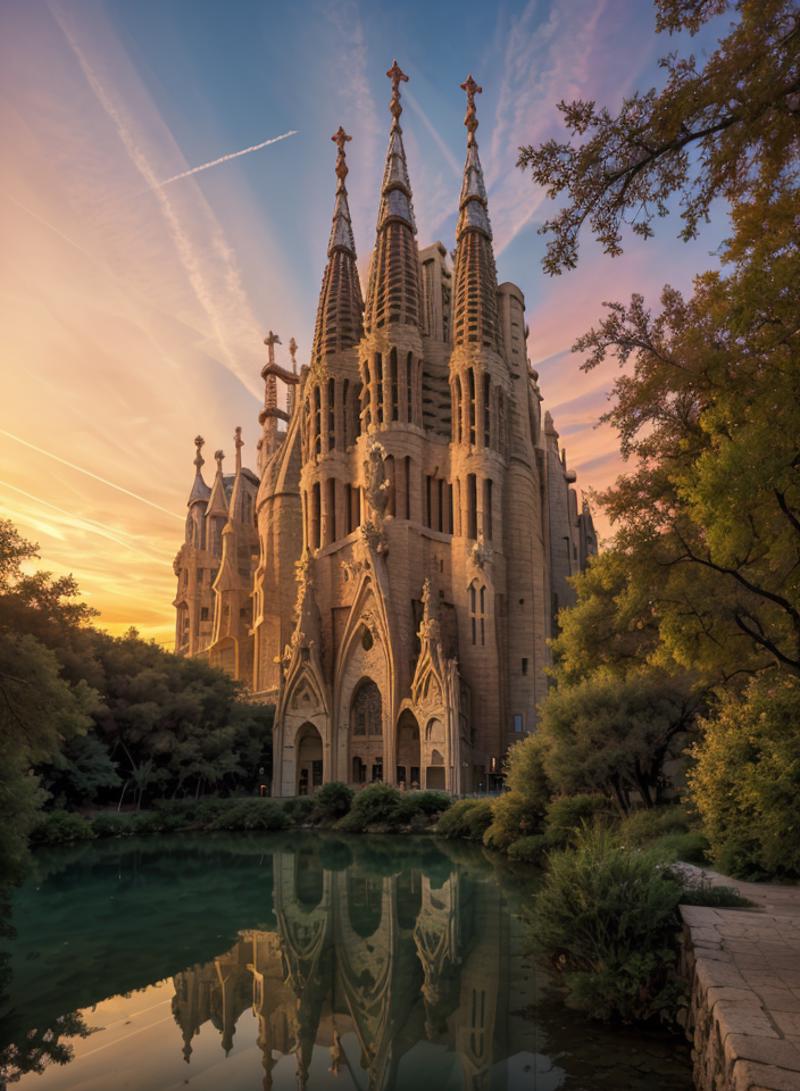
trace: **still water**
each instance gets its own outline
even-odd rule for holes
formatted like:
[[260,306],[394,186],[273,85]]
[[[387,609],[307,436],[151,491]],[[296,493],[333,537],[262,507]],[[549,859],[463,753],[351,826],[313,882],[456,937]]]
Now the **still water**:
[[297,835],[207,836],[92,843],[38,854],[35,875],[13,898],[14,939],[0,941],[9,951],[0,1046],[8,1080],[26,1091],[167,1091],[189,1086],[197,1091],[372,1089],[527,1091],[690,1091],[687,1047],[677,1038],[598,1028],[564,1006],[546,971],[527,955],[530,925],[520,915],[531,894],[525,880],[475,847],[423,839]]

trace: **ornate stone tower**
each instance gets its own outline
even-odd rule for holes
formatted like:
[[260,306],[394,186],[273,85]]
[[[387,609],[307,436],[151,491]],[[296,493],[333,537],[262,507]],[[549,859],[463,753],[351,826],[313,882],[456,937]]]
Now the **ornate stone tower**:
[[[573,480],[550,419],[543,421],[537,375],[528,362],[524,298],[516,285],[497,283],[486,187],[478,151],[476,97],[482,90],[470,75],[465,82],[467,147],[459,201],[454,269],[441,241],[419,251],[402,126],[401,84],[408,79],[395,61],[391,68],[390,127],[366,297],[362,299],[346,184],[348,135],[341,126],[332,138],[337,147],[334,208],[311,351],[298,376],[295,339],[290,340],[291,370],[276,361],[277,334],[268,334],[254,531],[240,512],[249,472],[241,466],[238,432],[236,475],[223,478],[220,452],[214,488],[208,489],[198,471],[190,503],[186,543],[179,557],[178,650],[207,655],[250,684],[254,699],[276,704],[273,744],[274,795],[304,794],[333,779],[359,785],[375,780],[461,792],[496,786],[508,746],[536,727],[536,706],[546,691],[547,640],[553,631],[557,606],[570,598],[569,578],[596,548],[590,512],[578,512]],[[213,584],[215,599],[206,634],[195,620]],[[247,559],[259,547],[252,579],[252,624],[248,626]],[[197,572],[207,565],[213,574],[207,593]],[[279,408],[278,379],[286,386],[286,409]]]

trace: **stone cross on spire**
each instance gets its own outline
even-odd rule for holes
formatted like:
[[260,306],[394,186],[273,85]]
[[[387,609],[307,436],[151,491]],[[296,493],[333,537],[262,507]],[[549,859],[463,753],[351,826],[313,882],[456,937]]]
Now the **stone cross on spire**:
[[467,96],[467,111],[465,117],[464,123],[468,131],[468,137],[467,141],[468,145],[475,143],[475,133],[479,124],[476,111],[475,102],[475,95],[482,93],[483,89],[474,79],[470,73],[465,82],[460,85],[461,89],[465,91]]
[[196,454],[194,462],[198,475],[205,461],[202,455],[202,448],[205,442],[202,436],[198,435],[194,441],[196,448]]
[[288,345],[289,352],[292,363],[292,368],[294,374],[297,370],[296,355],[298,349],[298,345],[294,337],[292,336]]
[[346,162],[346,157],[345,144],[353,139],[347,134],[343,127],[340,125],[337,131],[330,139],[337,144],[338,150],[337,160],[335,170],[338,180],[338,187],[343,189],[348,169]]
[[275,344],[282,344],[280,337],[271,330],[270,329],[263,342],[268,348],[268,359],[270,364],[275,364],[275,352],[274,348]]
[[389,107],[394,119],[393,124],[399,125],[399,120],[402,110],[399,86],[401,82],[408,82],[409,77],[402,71],[395,58],[392,65],[386,74],[392,83],[392,96]]

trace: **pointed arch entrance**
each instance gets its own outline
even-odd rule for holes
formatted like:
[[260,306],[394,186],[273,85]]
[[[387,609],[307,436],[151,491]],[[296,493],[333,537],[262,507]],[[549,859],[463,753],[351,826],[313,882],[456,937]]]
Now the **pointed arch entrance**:
[[349,770],[352,784],[360,784],[384,780],[383,759],[383,710],[381,694],[377,684],[371,679],[365,676],[358,684],[353,692],[350,710],[349,729]]
[[314,724],[307,722],[299,730],[296,737],[296,789],[297,795],[309,795],[323,784],[323,747],[322,738],[319,731]]
[[397,740],[396,771],[397,783],[411,789],[418,789],[421,784],[420,776],[421,756],[420,731],[418,722],[410,709],[405,709],[399,717],[396,736]]

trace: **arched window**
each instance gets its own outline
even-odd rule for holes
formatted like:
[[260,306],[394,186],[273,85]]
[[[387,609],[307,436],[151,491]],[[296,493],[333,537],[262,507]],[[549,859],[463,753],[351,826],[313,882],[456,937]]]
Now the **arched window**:
[[314,390],[314,432],[313,449],[316,456],[319,456],[321,449],[321,398],[319,385],[315,385]]
[[468,474],[467,479],[467,537],[471,539],[477,539],[477,482],[475,474]]
[[381,353],[375,353],[376,383],[376,411],[374,418],[377,424],[382,424],[384,420],[383,393],[384,386],[383,379],[383,363]]
[[336,446],[335,406],[335,381],[332,377],[328,383],[328,405],[327,409],[328,421],[328,450],[334,450]]
[[407,419],[411,424],[414,420],[413,389],[414,380],[413,369],[413,356],[410,351],[407,355],[406,366],[406,389],[407,411]]
[[469,588],[469,603],[471,627],[471,641],[473,645],[485,646],[485,617],[486,589],[484,585],[478,585],[477,581],[473,581]]
[[391,419],[394,421],[399,420],[399,401],[398,378],[398,369],[397,352],[395,348],[391,349],[390,364],[391,400]]
[[452,415],[452,435],[454,443],[460,443],[462,439],[462,393],[461,378],[457,374],[454,384]]
[[484,446],[488,448],[491,444],[491,410],[490,405],[491,383],[489,375],[485,373],[483,377],[483,420]]
[[342,445],[345,449],[351,444],[352,440],[351,404],[349,397],[349,380],[344,378],[342,390],[342,426],[343,432]]
[[365,679],[359,685],[354,695],[351,707],[351,732],[356,737],[382,736],[382,707],[380,691],[372,679]]
[[469,443],[474,446],[476,441],[476,399],[475,378],[474,369],[470,368],[468,372],[469,412]]
[[483,525],[485,537],[487,541],[491,541],[493,537],[493,481],[487,477],[484,481],[483,512]]

